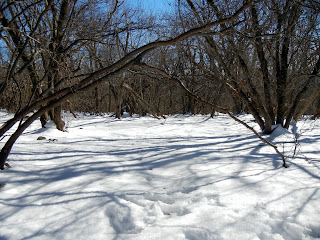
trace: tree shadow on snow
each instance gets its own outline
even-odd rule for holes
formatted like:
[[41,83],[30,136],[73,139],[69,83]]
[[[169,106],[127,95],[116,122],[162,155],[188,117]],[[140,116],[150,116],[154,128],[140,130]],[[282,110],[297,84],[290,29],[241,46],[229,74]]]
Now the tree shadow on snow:
[[[205,137],[173,137],[169,138],[147,137],[136,139],[135,144],[132,144],[132,139],[107,139],[72,140],[54,144],[52,149],[47,152],[38,151],[35,147],[30,153],[22,152],[13,152],[12,157],[19,159],[19,156],[29,154],[35,156],[35,161],[39,161],[39,168],[33,169],[28,169],[28,160],[18,160],[26,165],[26,169],[13,169],[6,172],[8,180],[7,185],[23,188],[23,194],[4,199],[0,198],[0,204],[7,209],[0,214],[0,221],[18,214],[26,208],[43,208],[45,213],[46,208],[55,207],[63,208],[68,206],[69,221],[64,225],[57,223],[64,220],[57,218],[49,224],[23,239],[45,236],[55,236],[61,232],[65,231],[80,220],[84,216],[92,214],[96,211],[104,211],[110,225],[117,235],[125,233],[138,233],[143,230],[135,225],[130,206],[119,200],[123,194],[127,196],[138,194],[142,198],[144,193],[140,190],[132,191],[117,189],[113,189],[111,181],[124,174],[135,174],[148,183],[152,189],[157,189],[156,182],[148,179],[165,179],[166,175],[161,175],[161,171],[173,167],[185,166],[181,179],[178,172],[175,177],[176,185],[171,189],[173,193],[182,193],[187,194],[205,187],[215,184],[228,181],[237,181],[234,191],[241,191],[251,185],[257,185],[274,177],[279,173],[281,158],[275,153],[265,153],[260,151],[263,146],[257,140],[255,136],[244,136],[235,133],[234,135]],[[296,163],[291,163],[297,168],[314,178],[320,180],[318,176]],[[73,208],[69,206],[83,201],[90,203],[90,208],[86,205]],[[97,183],[109,190],[96,190],[92,183]],[[191,239],[195,232],[190,231],[185,233]],[[257,180],[251,180],[256,176],[262,176]],[[96,146],[91,149],[85,145]],[[207,164],[208,169],[200,167]],[[211,175],[216,171],[218,175]],[[191,179],[193,184],[189,185]],[[79,146],[76,150],[75,145]]]

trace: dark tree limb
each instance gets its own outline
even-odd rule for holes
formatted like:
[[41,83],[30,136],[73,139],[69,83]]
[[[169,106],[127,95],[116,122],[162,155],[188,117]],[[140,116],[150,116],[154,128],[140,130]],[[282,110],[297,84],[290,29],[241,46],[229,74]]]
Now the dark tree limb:
[[34,102],[34,103],[22,110],[0,128],[0,137],[6,132],[18,121],[24,118],[29,113],[35,110],[37,111],[22,124],[18,128],[10,137],[0,152],[0,169],[3,169],[13,145],[26,128],[39,117],[46,112],[72,97],[73,93],[77,91],[86,90],[90,89],[106,81],[112,77],[114,77],[130,68],[136,61],[140,61],[141,58],[155,48],[173,45],[188,38],[209,30],[215,26],[236,20],[248,7],[252,4],[253,0],[248,1],[232,15],[220,20],[215,21],[200,27],[192,29],[181,34],[174,38],[167,40],[152,42],[134,50],[123,57],[118,61],[110,66],[101,69],[93,73],[78,83],[69,87],[64,88],[51,94],[47,97]]

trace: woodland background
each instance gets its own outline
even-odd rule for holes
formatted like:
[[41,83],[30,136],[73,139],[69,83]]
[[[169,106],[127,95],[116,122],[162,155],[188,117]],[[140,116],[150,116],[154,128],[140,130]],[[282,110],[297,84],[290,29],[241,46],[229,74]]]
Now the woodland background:
[[224,0],[176,0],[168,12],[163,14],[152,14],[140,8],[133,7],[124,0],[36,0],[22,1],[0,0],[0,107],[15,113],[14,117],[3,125],[0,130],[1,137],[16,123],[20,121],[18,129],[12,134],[1,152],[2,166],[15,141],[28,126],[39,117],[43,125],[50,120],[54,121],[58,129],[63,130],[65,124],[61,117],[61,111],[86,112],[94,114],[113,112],[116,118],[120,118],[124,111],[144,115],[148,113],[158,116],[177,113],[212,114],[216,112],[251,113],[264,133],[271,134],[274,123],[288,128],[292,119],[298,121],[303,114],[319,117],[320,101],[320,82],[319,78],[320,62],[319,20],[320,2],[313,0],[272,0],[268,1]]

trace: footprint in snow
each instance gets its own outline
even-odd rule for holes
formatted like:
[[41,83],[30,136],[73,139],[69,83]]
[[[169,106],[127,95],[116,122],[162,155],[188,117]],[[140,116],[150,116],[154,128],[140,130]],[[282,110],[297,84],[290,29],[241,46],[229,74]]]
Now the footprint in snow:
[[118,234],[127,233],[134,234],[138,233],[142,231],[142,229],[138,227],[135,223],[133,218],[131,215],[131,209],[128,207],[124,205],[112,203],[113,204],[109,204],[106,210],[106,215],[109,219],[110,224]]

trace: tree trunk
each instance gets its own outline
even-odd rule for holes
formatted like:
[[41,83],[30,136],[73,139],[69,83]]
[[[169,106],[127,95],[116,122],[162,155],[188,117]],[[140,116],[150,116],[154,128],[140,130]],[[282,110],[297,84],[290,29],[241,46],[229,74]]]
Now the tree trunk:
[[99,113],[100,111],[100,100],[99,93],[99,89],[97,86],[94,91],[95,103],[95,109],[96,113]]
[[[291,7],[289,16],[288,17],[288,21],[286,26],[289,30],[284,33],[283,42],[281,52],[279,47],[277,50],[279,54],[276,59],[277,59],[279,66],[276,67],[277,71],[276,75],[277,79],[277,108],[278,106],[277,115],[277,119],[276,123],[284,126],[284,122],[286,115],[286,111],[288,110],[286,106],[286,101],[287,101],[286,97],[288,75],[289,71],[289,52],[292,47],[291,38],[295,30],[296,25],[299,19],[301,13],[300,9],[301,7],[298,2],[293,2]],[[284,19],[279,19],[279,24],[282,24]]]
[[0,153],[0,169],[3,170],[4,170],[4,166],[9,154],[10,153],[13,146],[16,141],[26,128],[30,126],[36,119],[44,113],[46,108],[43,108],[42,112],[41,110],[40,110],[35,113],[31,116],[22,124],[18,127],[16,131],[12,134],[3,147]]
[[49,115],[50,114],[47,113],[43,114],[40,118],[40,120],[42,128],[44,128],[46,124],[49,120],[50,118],[49,119]]
[[314,100],[318,97],[319,97],[320,93],[320,83],[318,86],[309,97],[305,102],[303,106],[301,107],[300,111],[295,114],[294,116],[294,120],[297,121],[301,118],[301,116],[305,113],[307,109]]
[[[78,91],[92,89],[103,82],[116,77],[121,73],[128,70],[138,58],[142,56],[138,56],[123,66],[116,70],[110,73],[103,77],[99,78],[92,83],[84,86],[78,85],[78,88],[76,89],[65,88],[65,91],[60,92],[58,95],[53,98],[49,97],[41,100],[36,106],[41,106],[47,104],[46,106],[42,107],[31,116],[22,124],[18,128],[10,137],[2,149],[0,153],[0,169],[2,170],[4,169],[4,165],[12,148],[13,145],[26,128],[31,124],[39,117],[51,109],[59,108],[59,105],[73,96],[75,90],[80,90]],[[25,116],[33,110],[35,106],[30,106],[24,110],[6,123],[4,127],[0,129],[0,130],[5,129],[9,130],[14,124]],[[59,112],[57,113],[61,113],[61,107]],[[149,51],[143,52],[145,53]]]
[[57,129],[61,131],[64,131],[65,122],[62,119],[61,115],[62,109],[61,105],[58,106],[53,109],[53,120],[55,124]]

